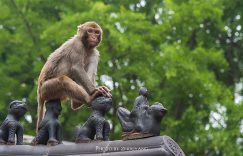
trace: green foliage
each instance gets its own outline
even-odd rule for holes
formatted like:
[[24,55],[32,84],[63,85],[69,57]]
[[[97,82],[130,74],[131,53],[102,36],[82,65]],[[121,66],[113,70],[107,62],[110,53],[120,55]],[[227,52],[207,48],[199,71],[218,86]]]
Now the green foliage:
[[[24,126],[27,134],[35,135],[35,128],[37,104],[36,99],[37,78],[42,67],[50,53],[75,34],[77,25],[86,21],[93,20],[98,22],[102,27],[104,31],[102,43],[98,48],[101,53],[97,80],[99,85],[108,85],[112,90],[114,106],[108,115],[112,128],[111,139],[120,139],[121,129],[115,114],[117,107],[124,106],[131,109],[139,87],[146,86],[151,93],[149,99],[151,104],[156,101],[162,102],[169,111],[161,125],[161,135],[169,135],[177,141],[187,155],[195,156],[202,155],[213,156],[217,155],[234,156],[242,155],[243,145],[243,115],[241,111],[243,107],[242,101],[236,101],[242,96],[243,56],[241,51],[243,47],[242,41],[243,5],[242,1],[198,0],[156,0],[152,1],[146,0],[127,1],[111,0],[77,0],[73,1],[57,0],[50,1],[46,0],[1,0],[0,5],[0,74],[1,78],[0,85],[0,120],[2,121],[7,113],[8,103],[14,99],[22,99],[27,101],[29,109],[29,115],[33,120],[24,120]],[[65,102],[60,119],[64,128],[64,139],[73,140],[73,132],[76,125],[84,123],[91,110],[87,106],[75,112],[70,109],[69,102]]]

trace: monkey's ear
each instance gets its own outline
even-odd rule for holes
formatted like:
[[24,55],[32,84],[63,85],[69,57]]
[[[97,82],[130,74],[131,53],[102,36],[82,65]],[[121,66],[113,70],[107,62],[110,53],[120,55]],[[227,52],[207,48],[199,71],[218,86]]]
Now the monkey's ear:
[[78,25],[77,28],[77,34],[81,36],[83,35],[83,25]]
[[83,26],[82,25],[78,25],[77,28],[78,31],[82,30]]

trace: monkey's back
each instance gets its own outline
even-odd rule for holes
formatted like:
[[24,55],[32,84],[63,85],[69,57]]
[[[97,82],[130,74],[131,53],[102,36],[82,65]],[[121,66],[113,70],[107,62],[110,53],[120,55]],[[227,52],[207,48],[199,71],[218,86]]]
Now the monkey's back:
[[72,74],[70,73],[71,65],[72,65],[70,59],[74,58],[71,56],[76,54],[74,53],[81,53],[79,52],[78,51],[78,47],[77,47],[79,44],[76,36],[75,36],[64,43],[57,49],[52,53],[49,56],[40,73],[38,81],[38,84],[41,85],[41,83],[49,79],[60,76],[65,75],[69,77]]

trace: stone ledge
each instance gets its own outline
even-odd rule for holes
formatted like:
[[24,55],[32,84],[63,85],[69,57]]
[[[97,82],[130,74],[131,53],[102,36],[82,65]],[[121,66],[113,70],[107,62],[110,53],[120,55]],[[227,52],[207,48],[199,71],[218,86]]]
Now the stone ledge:
[[55,146],[50,147],[46,146],[42,146],[18,145],[11,146],[3,145],[0,146],[0,155],[54,155],[70,155],[74,156],[74,155],[103,156],[126,156],[130,155],[135,156],[143,156],[147,155],[154,156],[158,155],[159,156],[184,156],[183,152],[180,148],[170,137],[166,136],[156,136],[158,137],[153,137],[141,139],[124,141],[120,140],[110,141],[98,142],[78,144],[68,145],[63,144]]

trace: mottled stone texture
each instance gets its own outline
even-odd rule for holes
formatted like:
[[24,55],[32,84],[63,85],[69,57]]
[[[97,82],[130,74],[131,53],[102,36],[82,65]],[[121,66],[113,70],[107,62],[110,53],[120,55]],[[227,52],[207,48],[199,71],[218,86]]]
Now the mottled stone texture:
[[109,140],[109,136],[110,128],[109,124],[106,120],[105,118],[105,114],[109,111],[112,105],[112,100],[113,99],[102,96],[100,96],[93,100],[91,104],[92,113],[91,114],[87,121],[86,121],[82,127],[77,127],[76,134],[76,143],[81,143],[88,142],[95,139],[96,140],[100,140],[107,141]]
[[14,145],[15,143],[15,135],[16,133],[17,140],[16,144],[18,145],[22,145],[23,143],[23,135],[24,131],[23,127],[19,121],[21,117],[23,117],[27,111],[26,105],[21,101],[20,101],[14,100],[16,101],[11,102],[9,106],[9,112],[6,118],[0,127],[0,144]]
[[159,136],[160,134],[160,125],[161,121],[165,114],[166,114],[167,110],[163,105],[157,102],[155,103],[151,106],[150,107],[147,99],[148,93],[148,92],[146,88],[141,88],[139,91],[139,96],[135,99],[134,106],[131,112],[125,108],[121,107],[119,107],[117,111],[117,115],[122,127],[123,131],[123,136],[122,136],[124,140],[129,139],[134,139],[151,136]]
[[38,132],[36,137],[35,137],[31,143],[33,145],[42,144],[52,146],[63,143],[62,142],[62,129],[61,125],[58,120],[58,116],[60,115],[62,109],[60,100],[53,100],[46,102],[46,110],[44,118],[40,124],[38,128]]

